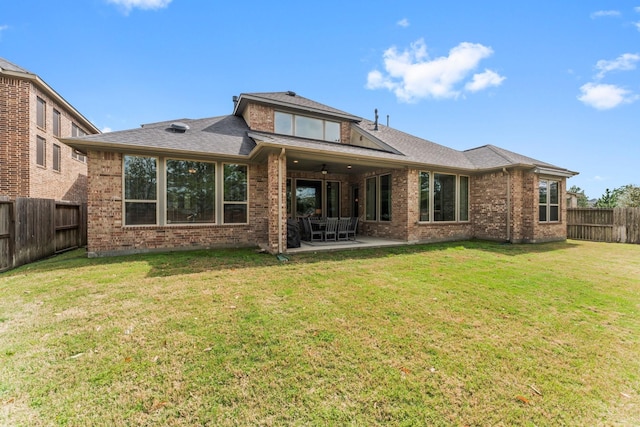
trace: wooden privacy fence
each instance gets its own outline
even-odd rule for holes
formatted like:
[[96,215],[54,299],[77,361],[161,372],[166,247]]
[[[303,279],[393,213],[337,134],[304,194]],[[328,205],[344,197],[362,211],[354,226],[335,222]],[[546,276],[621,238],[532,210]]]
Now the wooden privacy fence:
[[63,251],[86,245],[86,204],[59,202],[49,199],[18,198],[13,201],[0,201],[0,271],[4,271]]
[[640,208],[573,208],[567,210],[567,237],[571,239],[623,243],[640,243]]

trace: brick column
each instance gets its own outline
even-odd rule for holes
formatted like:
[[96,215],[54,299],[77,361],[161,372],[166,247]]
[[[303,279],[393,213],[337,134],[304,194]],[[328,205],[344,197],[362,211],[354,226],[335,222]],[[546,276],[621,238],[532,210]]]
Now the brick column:
[[[272,153],[268,155],[267,165],[268,181],[268,216],[267,220],[268,226],[268,251],[273,254],[278,253],[279,238],[279,224],[282,224],[281,244],[282,242],[282,252],[286,252],[286,245],[287,231],[286,222],[287,218],[286,207],[286,156],[283,156],[281,169],[279,166],[280,158],[280,153]],[[281,209],[281,216],[280,214],[281,223],[278,222],[279,209]],[[281,184],[280,188],[277,181],[280,173]],[[282,193],[281,200],[279,197],[279,188]]]

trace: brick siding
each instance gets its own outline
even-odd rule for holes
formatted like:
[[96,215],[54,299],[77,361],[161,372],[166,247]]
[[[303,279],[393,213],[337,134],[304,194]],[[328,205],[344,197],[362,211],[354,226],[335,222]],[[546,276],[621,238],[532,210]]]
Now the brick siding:
[[[87,191],[87,164],[72,158],[72,149],[59,141],[53,134],[53,108],[60,112],[60,136],[70,136],[73,119],[71,112],[59,105],[30,81],[17,78],[0,77],[0,195],[12,197],[28,197],[85,202]],[[45,128],[39,128],[36,124],[37,97],[46,101],[45,117],[46,121]],[[37,136],[46,140],[45,167],[36,165]],[[60,146],[60,171],[53,171],[53,144]],[[77,123],[86,133],[91,132]]]
[[249,195],[248,224],[199,225],[143,226],[123,226],[123,175],[123,157],[120,153],[89,151],[88,233],[88,256],[94,256],[153,251],[204,248],[261,246],[268,242],[269,212],[272,206],[268,185],[269,181],[267,165],[249,165]]

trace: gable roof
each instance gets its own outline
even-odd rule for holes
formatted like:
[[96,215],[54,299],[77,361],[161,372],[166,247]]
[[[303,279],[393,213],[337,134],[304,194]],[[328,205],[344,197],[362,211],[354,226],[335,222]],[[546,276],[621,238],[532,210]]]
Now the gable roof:
[[352,121],[358,121],[363,120],[359,117],[301,96],[292,91],[285,92],[244,93],[237,98],[233,114],[240,115],[248,103],[250,101],[283,107],[290,110],[319,114]]
[[32,82],[57,103],[67,109],[71,114],[75,116],[75,119],[92,133],[96,134],[100,133],[100,130],[77,110],[67,101],[37,75],[17,65],[12,63],[5,59],[0,58],[0,75],[5,75],[10,77],[28,80]]

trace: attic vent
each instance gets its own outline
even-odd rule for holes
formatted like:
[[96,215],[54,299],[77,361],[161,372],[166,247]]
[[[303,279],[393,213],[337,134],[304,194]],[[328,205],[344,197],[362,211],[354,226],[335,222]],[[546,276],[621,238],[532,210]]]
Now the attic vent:
[[294,97],[296,96],[296,93],[293,91],[288,91],[287,90],[286,95]]
[[170,126],[168,130],[175,133],[182,133],[186,132],[189,128],[190,127],[186,124],[181,122],[175,122],[170,125]]

